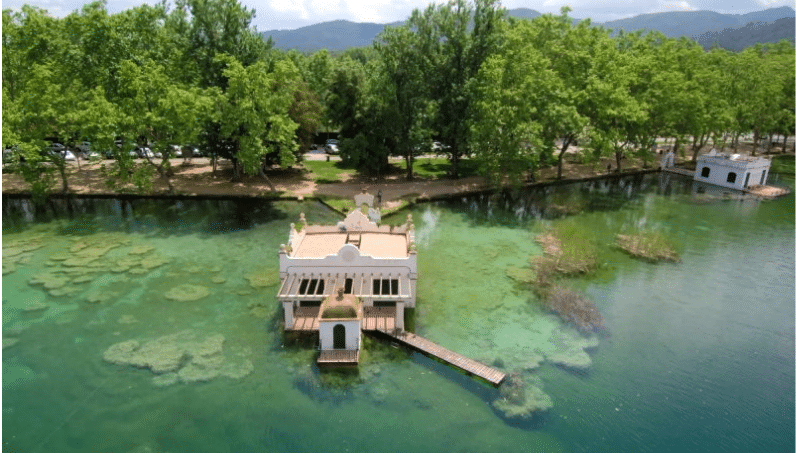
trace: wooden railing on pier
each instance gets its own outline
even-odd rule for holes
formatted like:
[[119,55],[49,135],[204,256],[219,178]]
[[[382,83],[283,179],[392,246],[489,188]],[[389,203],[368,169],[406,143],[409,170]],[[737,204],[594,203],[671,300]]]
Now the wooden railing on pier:
[[320,352],[317,362],[320,365],[327,366],[356,366],[359,361],[359,350],[324,350]]
[[495,386],[499,386],[506,377],[506,374],[494,368],[485,365],[449,350],[424,338],[409,332],[403,331],[385,332],[398,341],[407,345],[426,354],[437,358],[472,375],[476,376],[490,383]]
[[384,332],[393,331],[396,327],[395,319],[396,313],[396,309],[393,307],[372,307],[368,306],[364,307],[363,318],[363,330],[376,330]]

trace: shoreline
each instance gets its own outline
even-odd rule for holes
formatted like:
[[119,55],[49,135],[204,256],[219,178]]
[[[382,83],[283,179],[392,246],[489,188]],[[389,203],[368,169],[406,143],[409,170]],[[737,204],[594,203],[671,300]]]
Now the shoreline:
[[[449,182],[458,182],[462,180],[399,181],[361,184],[366,187],[383,190],[389,185],[395,186],[390,196],[383,201],[388,207],[382,209],[383,217],[419,203],[447,200],[457,197],[540,187],[559,186],[583,182],[619,178],[661,172],[658,167],[638,170],[630,170],[617,173],[592,174],[584,177],[567,178],[538,181],[515,187],[511,186],[495,187],[487,185],[450,185]],[[353,183],[344,183],[317,184],[321,193],[303,194],[295,193],[288,195],[286,191],[279,191],[275,194],[270,192],[256,191],[249,193],[180,193],[154,192],[141,194],[135,193],[115,193],[110,191],[52,192],[47,198],[62,199],[87,198],[114,199],[161,199],[184,200],[204,199],[209,200],[254,200],[277,201],[295,201],[316,200],[334,212],[346,215],[329,201],[333,199],[349,200],[360,191]],[[422,182],[441,183],[439,193],[417,194],[414,189],[419,188]],[[8,190],[3,189],[2,194],[3,198],[18,199],[32,198],[31,192],[24,190]],[[331,194],[329,190],[335,187],[353,189],[352,195]],[[413,198],[406,194],[416,194]]]

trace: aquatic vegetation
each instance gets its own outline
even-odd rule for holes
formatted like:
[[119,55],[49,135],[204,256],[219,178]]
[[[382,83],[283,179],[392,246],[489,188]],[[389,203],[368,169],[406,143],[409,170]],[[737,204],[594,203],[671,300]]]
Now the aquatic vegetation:
[[253,288],[257,289],[272,286],[278,284],[279,281],[278,268],[275,266],[258,269],[244,275],[245,279],[249,281],[249,285]]
[[604,327],[602,316],[597,309],[593,301],[585,297],[574,290],[566,287],[552,286],[546,291],[545,304],[546,308],[560,316],[564,321],[572,323],[581,331],[585,333],[598,332],[602,331]]
[[500,396],[492,404],[495,409],[502,413],[503,416],[509,419],[529,419],[534,415],[548,410],[554,406],[551,398],[541,389],[540,380],[537,376],[528,376],[527,381],[519,374],[514,373],[509,375],[506,380],[502,383],[499,390]]
[[536,282],[535,274],[532,268],[523,268],[516,266],[507,266],[506,273],[507,277],[520,284],[526,285],[530,285]]
[[535,237],[536,241],[540,243],[543,248],[544,257],[541,257],[539,261],[552,261],[546,268],[567,275],[585,274],[593,271],[598,265],[596,247],[588,238],[586,232],[572,223],[562,222],[556,224],[548,231]]
[[599,338],[593,334],[584,334],[574,329],[562,329],[553,331],[549,341],[558,348],[548,354],[547,359],[550,363],[569,369],[576,371],[583,372],[591,368],[592,364],[592,360],[587,350],[595,348],[599,345]]
[[189,383],[194,382],[207,381],[219,376],[225,376],[237,379],[247,376],[254,368],[250,360],[246,359],[244,350],[226,355],[223,352],[224,336],[219,334],[206,335],[192,330],[185,330],[177,333],[147,340],[127,340],[110,346],[103,354],[103,359],[110,363],[149,369],[157,375],[154,379],[154,384],[158,386],[170,385],[179,381]]
[[129,252],[129,254],[134,255],[142,255],[154,250],[154,247],[149,245],[136,245],[138,246],[133,246]]
[[182,284],[172,288],[165,293],[165,297],[171,300],[183,302],[194,301],[202,299],[210,294],[210,290],[204,286],[189,284]]
[[679,257],[675,248],[665,236],[657,232],[640,232],[640,233],[629,235],[621,234],[617,235],[616,246],[632,256],[651,262],[667,261],[672,262],[679,262]]

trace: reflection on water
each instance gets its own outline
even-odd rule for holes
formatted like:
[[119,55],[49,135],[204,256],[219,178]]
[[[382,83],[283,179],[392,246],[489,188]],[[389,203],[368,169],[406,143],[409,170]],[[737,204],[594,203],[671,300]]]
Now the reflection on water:
[[[794,197],[761,203],[698,196],[685,181],[655,175],[557,186],[420,205],[413,208],[419,251],[419,299],[415,313],[417,332],[451,349],[516,374],[524,390],[498,391],[420,355],[395,348],[380,340],[366,339],[359,370],[321,373],[314,365],[314,340],[283,335],[276,296],[277,245],[285,241],[289,225],[303,211],[311,223],[333,223],[336,215],[318,203],[268,203],[263,201],[55,200],[36,210],[25,201],[3,198],[3,446],[10,451],[346,451],[532,451],[534,445],[545,451],[785,451],[794,446]],[[571,222],[596,248],[602,265],[592,276],[567,282],[596,302],[611,333],[603,338],[585,337],[542,309],[525,281],[530,258],[541,251],[533,236],[556,222]],[[654,265],[635,260],[611,247],[616,234],[633,227],[663,230],[681,245],[681,263]],[[521,418],[517,412],[547,409],[543,414]],[[405,212],[386,221],[403,222]]]

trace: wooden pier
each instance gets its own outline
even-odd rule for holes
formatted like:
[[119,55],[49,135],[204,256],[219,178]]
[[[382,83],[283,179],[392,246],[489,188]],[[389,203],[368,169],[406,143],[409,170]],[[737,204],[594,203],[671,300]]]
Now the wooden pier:
[[665,171],[690,177],[694,177],[696,171],[687,169],[680,167],[676,167],[672,166],[674,167],[668,167],[662,168],[662,171]]
[[320,352],[317,362],[319,366],[357,366],[359,361],[359,350],[325,350]]
[[387,334],[400,342],[426,354],[439,359],[470,374],[478,377],[490,383],[495,386],[499,386],[506,377],[506,374],[494,368],[485,365],[449,350],[417,335],[404,331],[400,332],[387,332]]

